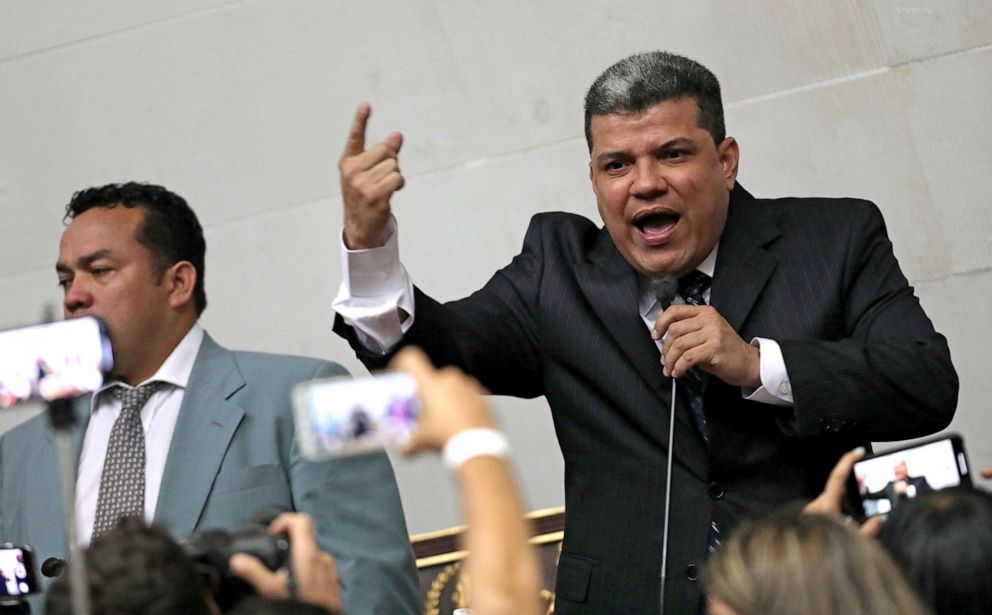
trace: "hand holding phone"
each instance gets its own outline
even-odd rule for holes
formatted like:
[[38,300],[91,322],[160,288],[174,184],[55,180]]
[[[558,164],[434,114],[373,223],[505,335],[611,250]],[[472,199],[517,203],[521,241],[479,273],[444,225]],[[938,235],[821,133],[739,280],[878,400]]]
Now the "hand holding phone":
[[424,353],[418,348],[409,347],[400,352],[392,361],[391,367],[412,376],[416,382],[422,405],[420,420],[404,450],[407,455],[427,450],[441,451],[448,440],[457,433],[474,428],[498,428],[484,398],[486,391],[477,381],[455,369],[436,369]]
[[33,552],[28,545],[0,544],[0,601],[16,598],[36,593],[40,590],[35,569]]
[[878,515],[884,517],[902,502],[936,490],[961,485],[970,487],[972,483],[969,466],[961,437],[954,433],[866,457],[854,463],[847,482],[847,494],[855,513],[867,518]]

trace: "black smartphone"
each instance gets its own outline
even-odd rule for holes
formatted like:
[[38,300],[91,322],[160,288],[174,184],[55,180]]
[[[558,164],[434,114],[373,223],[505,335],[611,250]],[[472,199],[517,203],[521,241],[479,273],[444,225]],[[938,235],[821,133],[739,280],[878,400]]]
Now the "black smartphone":
[[970,469],[961,436],[957,434],[950,434],[867,456],[854,464],[848,483],[847,492],[854,514],[861,514],[865,518],[876,515],[885,516],[903,502],[928,492],[956,486],[971,486]]
[[10,543],[0,544],[0,600],[7,598],[13,598],[36,593],[40,591],[35,568],[34,555],[32,549],[26,545],[15,545]]
[[17,403],[33,399],[55,400],[94,391],[101,387],[105,376],[113,367],[111,346],[103,322],[93,317],[81,318],[0,331],[0,408],[10,407]]

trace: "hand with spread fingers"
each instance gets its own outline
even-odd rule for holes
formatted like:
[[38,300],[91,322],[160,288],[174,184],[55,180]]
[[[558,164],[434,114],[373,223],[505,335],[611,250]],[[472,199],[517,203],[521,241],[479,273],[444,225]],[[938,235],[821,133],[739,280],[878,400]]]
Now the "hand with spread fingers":
[[662,362],[664,375],[679,378],[696,365],[731,385],[754,388],[761,387],[760,370],[760,359],[758,348],[744,341],[716,309],[711,306],[673,305],[659,314],[652,334],[653,340],[664,339]]
[[390,201],[392,194],[403,187],[405,181],[399,169],[398,156],[403,140],[402,134],[398,132],[389,133],[383,141],[366,149],[366,130],[371,111],[371,104],[362,101],[356,111],[339,164],[342,197],[344,202],[344,237],[347,247],[354,250],[383,246],[383,236],[391,215]]
[[282,513],[270,524],[269,529],[274,534],[286,534],[290,541],[290,565],[292,569],[292,583],[289,570],[270,571],[260,560],[248,554],[236,554],[231,557],[229,564],[233,572],[250,584],[261,597],[273,599],[292,598],[322,607],[336,614],[342,611],[341,592],[337,570],[333,557],[319,548],[313,521],[309,515],[298,513]]

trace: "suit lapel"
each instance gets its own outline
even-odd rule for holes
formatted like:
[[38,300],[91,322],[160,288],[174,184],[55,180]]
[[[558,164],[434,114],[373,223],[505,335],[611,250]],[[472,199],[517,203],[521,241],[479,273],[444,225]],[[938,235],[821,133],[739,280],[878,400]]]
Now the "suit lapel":
[[196,528],[229,443],[244,415],[244,411],[234,399],[235,394],[246,384],[238,369],[232,353],[216,344],[209,336],[205,334],[187,386],[167,458],[155,514],[155,521],[164,525],[176,535],[185,535]]
[[712,282],[710,302],[728,322],[734,330],[739,332],[779,261],[765,248],[781,234],[779,222],[775,217],[758,208],[753,197],[738,185],[732,190],[726,226],[720,241],[714,278]]
[[[638,311],[639,304],[637,275],[616,248],[608,233],[604,230],[600,234],[596,248],[591,257],[591,262],[576,266],[576,278],[583,293],[599,319],[646,384],[667,410],[671,400],[669,380],[663,377],[658,347],[652,339]],[[677,412],[677,418],[695,434],[695,429],[685,412]]]

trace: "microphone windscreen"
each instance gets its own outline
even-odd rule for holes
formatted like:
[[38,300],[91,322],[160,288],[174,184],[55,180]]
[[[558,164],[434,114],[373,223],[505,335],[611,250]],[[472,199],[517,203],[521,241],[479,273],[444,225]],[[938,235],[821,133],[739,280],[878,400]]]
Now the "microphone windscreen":
[[46,559],[41,565],[40,570],[45,577],[54,578],[60,576],[66,565],[65,560],[53,557]]
[[671,304],[678,291],[678,281],[676,277],[671,275],[667,275],[660,278],[651,280],[650,285],[652,291],[664,310],[668,308]]

